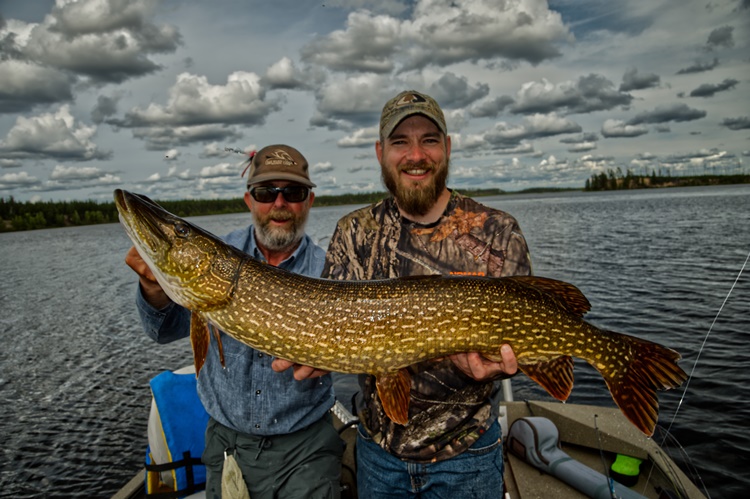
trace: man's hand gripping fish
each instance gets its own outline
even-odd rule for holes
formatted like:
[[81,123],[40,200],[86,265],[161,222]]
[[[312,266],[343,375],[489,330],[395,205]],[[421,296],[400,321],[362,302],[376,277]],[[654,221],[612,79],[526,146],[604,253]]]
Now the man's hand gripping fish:
[[505,342],[512,346],[521,370],[557,399],[566,401],[573,387],[573,357],[583,358],[601,373],[618,407],[637,428],[652,436],[659,415],[656,390],[676,388],[688,377],[677,364],[680,354],[653,342],[597,328],[581,318],[591,308],[587,298],[572,284],[539,277],[513,277],[497,278],[430,276],[371,281],[338,281],[312,278],[294,274],[255,260],[207,232],[171,214],[146,197],[116,189],[114,195],[121,223],[169,298],[192,312],[191,339],[198,374],[206,357],[210,338],[208,324],[267,354],[320,369],[348,373],[368,373],[376,376],[378,392],[388,417],[400,424],[408,423],[410,376],[406,366],[456,353],[477,351],[489,359],[500,360],[500,348]]

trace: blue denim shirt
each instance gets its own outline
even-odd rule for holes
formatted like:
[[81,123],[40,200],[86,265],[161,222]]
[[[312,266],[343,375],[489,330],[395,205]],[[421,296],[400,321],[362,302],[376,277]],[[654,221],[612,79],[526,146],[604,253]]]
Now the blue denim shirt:
[[[239,432],[261,436],[285,434],[302,429],[321,419],[334,403],[331,375],[302,381],[294,380],[291,368],[279,374],[271,369],[272,358],[220,332],[225,358],[226,368],[221,367],[215,338],[211,337],[208,355],[198,378],[198,394],[209,415],[220,423]],[[139,286],[136,302],[143,327],[147,335],[159,343],[166,343],[189,336],[190,311],[173,303],[158,311],[145,301]],[[324,263],[325,251],[313,243],[307,234],[294,254],[278,266],[283,269],[307,276],[320,277]],[[266,261],[257,246],[252,225],[246,228],[234,231],[224,237],[224,241],[261,261]]]

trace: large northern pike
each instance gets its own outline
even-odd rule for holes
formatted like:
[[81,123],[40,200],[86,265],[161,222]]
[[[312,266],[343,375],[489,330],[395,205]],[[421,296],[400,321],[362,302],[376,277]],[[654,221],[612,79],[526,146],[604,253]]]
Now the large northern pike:
[[511,344],[521,370],[559,400],[567,400],[573,386],[573,356],[584,359],[602,374],[615,401],[627,418],[644,433],[652,436],[658,416],[657,390],[678,387],[687,377],[677,364],[679,353],[652,342],[597,328],[581,318],[591,306],[581,292],[569,283],[537,277],[494,278],[433,276],[370,281],[338,281],[300,276],[257,261],[207,232],[171,214],[144,196],[117,189],[114,195],[121,222],[138,251],[170,298],[192,312],[191,337],[198,373],[208,351],[210,323],[240,341],[270,355],[321,369],[346,373],[368,373],[376,376],[378,392],[388,417],[402,425],[408,422],[410,379],[406,366],[456,353],[477,351],[490,359],[499,359],[501,344]]

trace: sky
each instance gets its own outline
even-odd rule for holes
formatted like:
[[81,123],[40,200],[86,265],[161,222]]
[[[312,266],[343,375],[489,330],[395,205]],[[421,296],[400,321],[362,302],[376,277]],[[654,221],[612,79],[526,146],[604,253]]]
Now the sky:
[[247,152],[280,142],[298,148],[308,159],[318,195],[384,191],[374,150],[383,103],[402,90],[413,89],[433,95],[445,112],[452,145],[449,187],[460,189],[497,187],[510,192],[535,187],[581,188],[592,175],[614,170],[651,174],[750,173],[750,0],[242,0],[183,1],[173,0],[0,0],[0,197],[22,201],[111,200],[114,188],[128,189],[158,199],[240,198],[245,190],[241,176]]

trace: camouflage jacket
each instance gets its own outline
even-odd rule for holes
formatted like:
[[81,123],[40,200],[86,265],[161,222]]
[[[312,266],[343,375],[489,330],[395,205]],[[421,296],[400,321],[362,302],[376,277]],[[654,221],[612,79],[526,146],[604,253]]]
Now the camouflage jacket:
[[[343,280],[360,280],[436,274],[504,276],[531,274],[531,262],[526,242],[516,220],[509,214],[482,205],[453,191],[446,211],[436,223],[429,225],[418,224],[401,217],[392,197],[353,212],[339,220],[329,247],[322,277]],[[495,382],[477,382],[462,373],[448,358],[440,362],[431,361],[409,367],[412,377],[408,426],[399,426],[386,417],[379,399],[373,376],[360,376],[361,392],[358,397],[357,409],[360,419],[374,439],[381,447],[401,459],[416,462],[431,462],[444,460],[459,454],[472,445],[491,424],[495,415],[491,399],[496,390]]]

